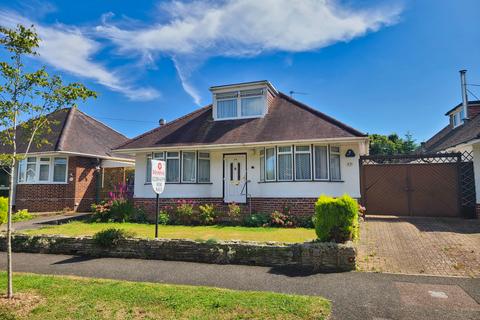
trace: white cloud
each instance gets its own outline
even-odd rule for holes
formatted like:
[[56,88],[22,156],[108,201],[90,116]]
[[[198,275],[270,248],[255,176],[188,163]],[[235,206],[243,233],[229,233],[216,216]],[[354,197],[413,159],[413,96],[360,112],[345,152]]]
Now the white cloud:
[[[159,9],[163,11],[162,22],[147,26],[140,27],[137,25],[130,27],[115,25],[104,19],[102,24],[96,28],[100,35],[109,39],[117,45],[120,53],[148,56],[154,52],[175,57],[175,64],[185,89],[194,99],[199,100],[196,92],[188,83],[188,76],[182,73],[183,66],[177,62],[180,56],[184,60],[190,58],[199,61],[215,56],[254,56],[262,53],[275,51],[298,52],[316,50],[337,42],[346,42],[372,31],[376,31],[382,27],[396,22],[401,11],[398,7],[394,8],[355,10],[342,7],[337,0],[306,0],[302,1],[282,0],[229,0],[225,1],[200,1],[186,2],[174,1],[160,4]],[[165,12],[168,16],[165,20]]]
[[89,38],[78,28],[57,24],[53,26],[46,26],[33,22],[10,11],[0,10],[0,20],[3,26],[14,27],[19,23],[26,25],[34,24],[39,35],[42,40],[38,49],[39,59],[60,70],[68,72],[74,75],[94,80],[98,83],[114,91],[122,93],[132,100],[151,100],[159,96],[159,92],[152,88],[137,88],[130,85],[119,75],[109,70],[101,64],[93,61],[93,57],[101,48],[101,44],[98,42]]

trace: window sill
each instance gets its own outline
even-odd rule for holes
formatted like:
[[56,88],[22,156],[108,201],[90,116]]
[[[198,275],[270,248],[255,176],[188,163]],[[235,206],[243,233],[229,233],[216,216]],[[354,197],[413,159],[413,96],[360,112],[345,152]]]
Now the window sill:
[[323,182],[330,183],[336,183],[340,182],[341,183],[346,182],[343,180],[293,180],[289,181],[262,181],[256,182],[260,184],[279,183],[300,183],[304,182],[311,183],[319,183]]

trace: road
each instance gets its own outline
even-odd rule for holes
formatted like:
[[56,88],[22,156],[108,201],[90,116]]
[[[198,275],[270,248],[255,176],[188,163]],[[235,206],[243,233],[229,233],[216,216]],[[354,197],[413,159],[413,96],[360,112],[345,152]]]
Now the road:
[[[373,319],[377,320],[394,319],[480,319],[480,279],[400,275],[356,272],[328,274],[306,274],[284,269],[250,266],[205,264],[197,263],[128,259],[104,258],[90,258],[61,255],[14,253],[14,270],[18,272],[31,272],[41,274],[68,275],[136,281],[193,285],[210,286],[242,290],[269,291],[307,295],[321,295],[333,301],[333,319]],[[6,254],[0,254],[0,268],[6,269]]]

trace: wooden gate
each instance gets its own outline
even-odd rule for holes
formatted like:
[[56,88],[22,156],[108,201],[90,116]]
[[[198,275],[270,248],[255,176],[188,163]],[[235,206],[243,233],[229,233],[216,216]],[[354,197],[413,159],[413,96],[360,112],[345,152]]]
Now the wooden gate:
[[409,216],[419,216],[450,217],[461,216],[465,214],[462,201],[462,175],[462,155],[458,153],[449,153],[448,154],[414,155],[382,156],[363,156],[360,160],[362,202],[367,209],[367,214]]

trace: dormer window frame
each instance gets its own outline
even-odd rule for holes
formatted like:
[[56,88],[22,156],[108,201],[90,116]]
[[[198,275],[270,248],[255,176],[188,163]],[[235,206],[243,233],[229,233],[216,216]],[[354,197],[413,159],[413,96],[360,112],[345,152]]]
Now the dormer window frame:
[[[231,120],[244,119],[259,118],[264,117],[267,112],[267,99],[268,89],[265,87],[254,87],[250,88],[245,88],[234,90],[232,90],[233,88],[229,90],[218,92],[213,92],[213,116],[215,121]],[[242,115],[242,101],[248,99],[257,98],[261,97],[262,101],[261,102],[263,106],[261,114],[249,115]],[[228,101],[236,99],[236,116],[232,117],[218,117],[218,102],[223,101]],[[252,94],[257,90],[261,92],[260,94]]]
[[464,123],[465,117],[464,111],[463,108],[460,108],[450,114],[451,120],[452,128],[456,128],[460,126]]

